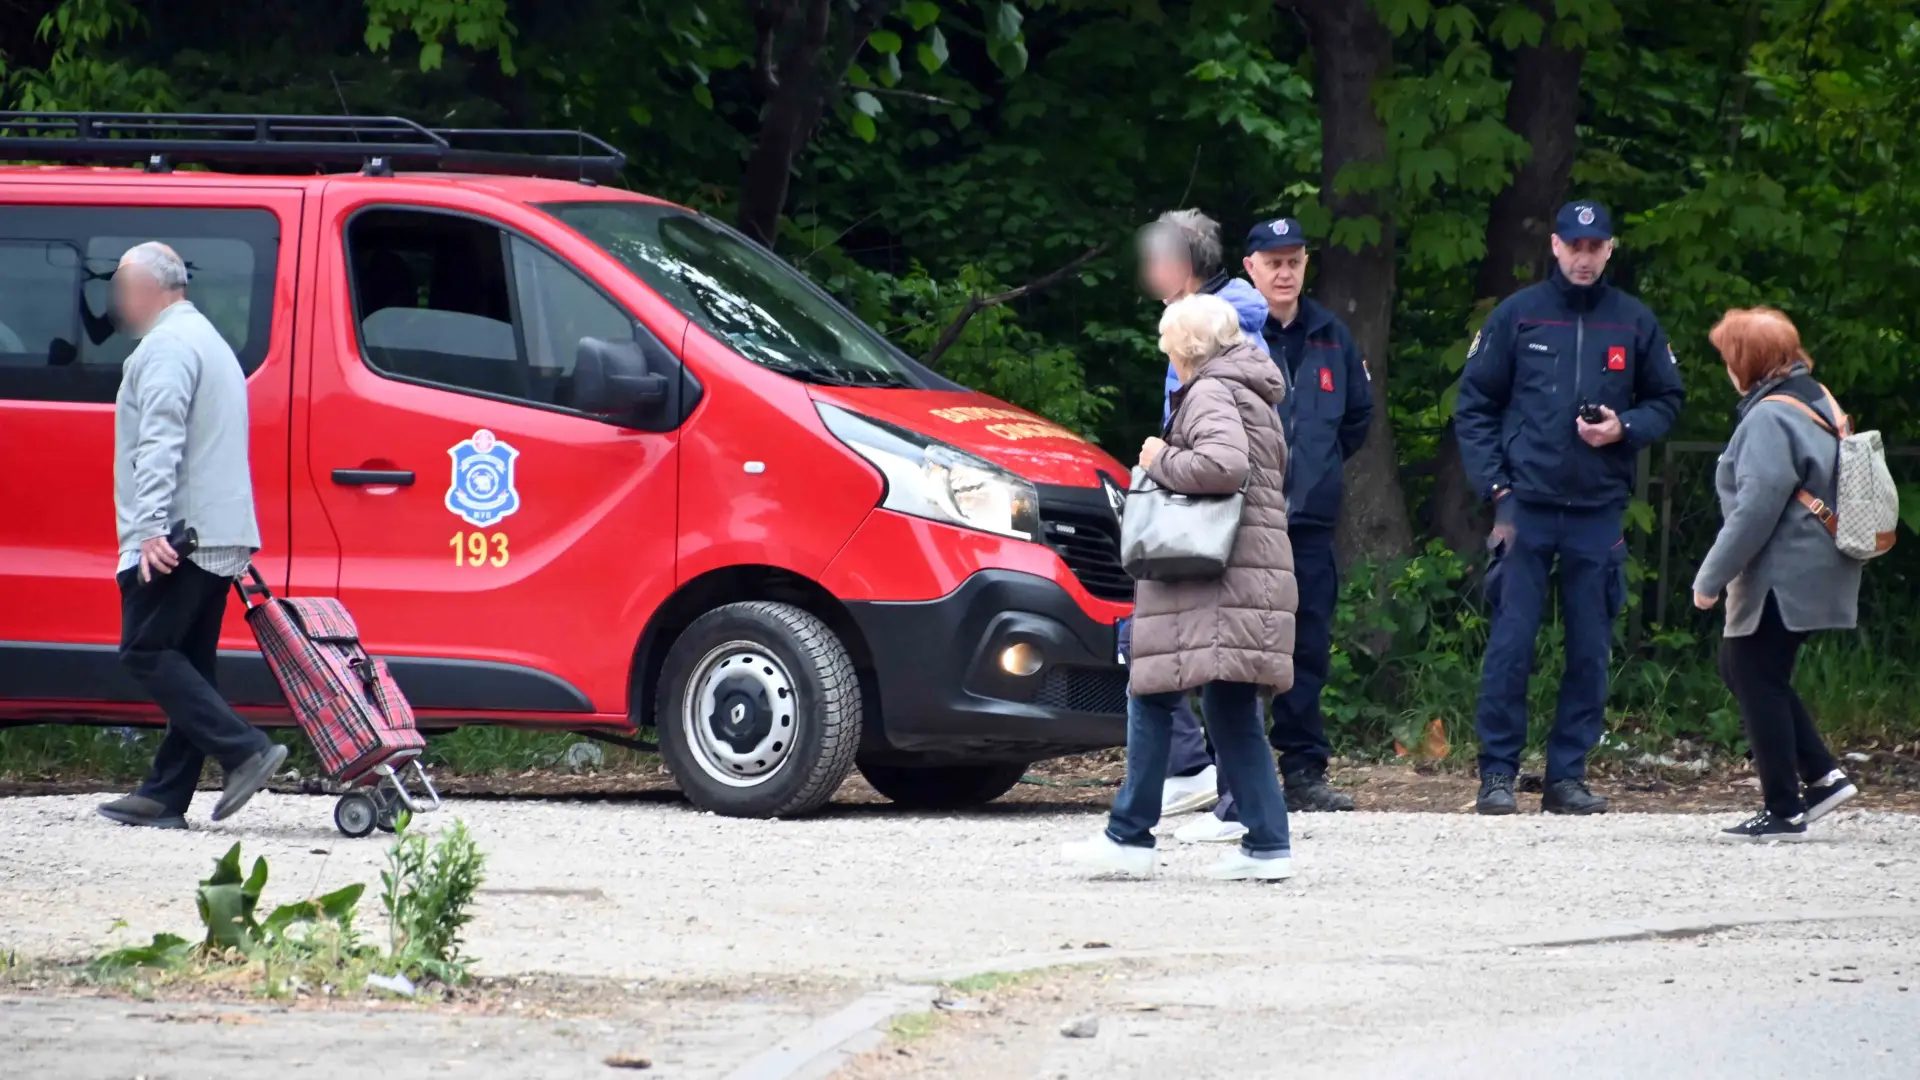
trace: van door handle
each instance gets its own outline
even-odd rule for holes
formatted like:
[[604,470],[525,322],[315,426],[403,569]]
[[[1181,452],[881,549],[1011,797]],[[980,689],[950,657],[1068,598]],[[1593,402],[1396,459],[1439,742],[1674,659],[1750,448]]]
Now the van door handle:
[[404,470],[351,469],[334,469],[331,475],[333,483],[344,486],[411,486],[415,481],[414,471]]

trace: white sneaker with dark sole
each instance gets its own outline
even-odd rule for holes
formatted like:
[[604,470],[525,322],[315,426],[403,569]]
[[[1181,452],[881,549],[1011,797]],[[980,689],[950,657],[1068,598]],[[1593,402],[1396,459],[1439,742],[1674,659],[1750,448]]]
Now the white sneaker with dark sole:
[[1805,822],[1810,825],[1858,795],[1858,789],[1842,771],[1835,769],[1817,783],[1807,785],[1804,794],[1807,809],[1804,815]]
[[1209,879],[1223,881],[1279,881],[1289,879],[1293,874],[1293,864],[1290,856],[1263,859],[1250,856],[1243,851],[1235,851],[1204,869],[1203,874]]
[[1218,803],[1218,784],[1216,767],[1210,765],[1191,777],[1168,777],[1163,788],[1162,807],[1162,816],[1167,817],[1212,809]]
[[1182,826],[1174,832],[1174,838],[1181,843],[1225,843],[1238,842],[1249,830],[1240,822],[1221,820],[1208,813]]
[[1087,840],[1066,843],[1061,846],[1061,857],[1068,865],[1090,872],[1096,877],[1146,878],[1152,875],[1156,867],[1156,854],[1154,849],[1121,845],[1113,841],[1103,833]]

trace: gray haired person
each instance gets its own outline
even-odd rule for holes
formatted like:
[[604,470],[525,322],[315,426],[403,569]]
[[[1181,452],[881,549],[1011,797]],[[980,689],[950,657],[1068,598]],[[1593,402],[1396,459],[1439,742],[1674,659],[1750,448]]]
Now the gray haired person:
[[[228,594],[261,544],[249,478],[247,385],[238,358],[213,325],[185,297],[189,272],[179,255],[165,244],[149,241],[126,251],[113,278],[114,304],[126,330],[142,340],[125,363],[116,402],[114,485],[120,556],[117,574],[123,609],[122,664],[167,715],[167,731],[148,776],[133,794],[101,805],[100,814],[123,824],[181,830],[207,756],[215,757],[225,773],[224,789],[211,817],[220,821],[239,811],[283,763],[288,752],[241,718],[215,688],[215,660]],[[191,530],[194,544],[175,546]]]

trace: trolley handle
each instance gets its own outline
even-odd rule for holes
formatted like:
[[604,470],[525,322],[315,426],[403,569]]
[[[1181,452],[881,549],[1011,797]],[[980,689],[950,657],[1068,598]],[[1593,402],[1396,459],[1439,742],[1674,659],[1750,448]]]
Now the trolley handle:
[[[240,596],[242,605],[248,610],[261,606],[273,598],[268,586],[257,568],[249,562],[244,578],[235,580],[234,587]],[[258,604],[252,601],[257,598]]]

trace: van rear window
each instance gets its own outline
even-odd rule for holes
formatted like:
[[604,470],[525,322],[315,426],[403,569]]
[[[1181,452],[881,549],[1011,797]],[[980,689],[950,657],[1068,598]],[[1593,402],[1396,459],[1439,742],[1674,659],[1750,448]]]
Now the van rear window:
[[126,249],[155,239],[171,245],[188,265],[188,298],[221,331],[249,375],[261,365],[268,351],[279,238],[277,217],[264,209],[224,209],[42,206],[0,205],[0,399],[110,403],[117,393],[122,366],[138,342],[121,331],[111,307],[113,273]]

